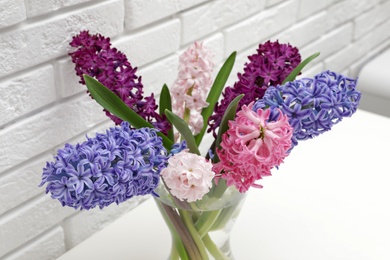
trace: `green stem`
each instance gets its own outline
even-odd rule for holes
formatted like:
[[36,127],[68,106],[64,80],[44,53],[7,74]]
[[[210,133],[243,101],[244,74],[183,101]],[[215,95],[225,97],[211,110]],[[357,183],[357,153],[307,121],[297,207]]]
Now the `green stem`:
[[201,256],[201,258],[194,258],[197,259],[207,260],[209,259],[207,254],[206,249],[198,232],[195,227],[191,217],[187,210],[178,210],[178,211],[188,230],[188,231],[192,237],[194,242],[198,249]]
[[213,185],[211,192],[211,196],[215,198],[221,198],[225,191],[226,191],[227,187],[226,181],[225,179],[221,179],[218,181],[218,185]]
[[197,229],[200,236],[201,237],[203,238],[208,232],[211,227],[215,222],[218,218],[219,214],[220,214],[221,210],[213,210],[215,211],[204,212],[202,215],[195,224],[196,229]]
[[215,259],[222,260],[229,260],[229,257],[226,256],[214,243],[208,234],[206,234],[203,238],[203,242],[206,247],[210,253]]
[[221,229],[226,226],[227,222],[231,220],[232,219],[234,214],[236,214],[237,207],[240,207],[243,202],[242,199],[241,201],[229,207],[222,209],[220,214],[218,218],[214,223],[209,229],[209,231],[213,231]]
[[[219,211],[208,212],[201,215],[197,221],[196,226],[197,230],[199,230],[199,234],[203,237],[215,223],[217,219],[220,219],[220,214],[222,210],[217,210]],[[209,192],[210,196],[210,200],[213,199],[218,199],[222,197],[227,188],[226,182],[224,179],[220,179],[218,185],[213,185],[213,189]],[[210,216],[212,213],[213,217],[211,219]]]
[[190,111],[186,106],[184,112],[183,116],[183,120],[188,124],[189,123],[190,115]]
[[170,260],[189,260],[184,246],[182,242],[178,236],[177,235],[173,235],[172,241],[172,245],[170,255]]
[[[183,120],[188,124],[190,119],[190,114],[191,112],[189,108],[185,105],[185,108],[183,116]],[[195,82],[188,90],[186,94],[189,96],[192,96],[193,86],[194,88]]]
[[[176,210],[171,207],[164,204],[156,200],[156,202],[174,238],[176,235],[177,239],[172,240],[175,241],[180,241],[183,243],[178,243],[176,244],[178,252],[183,259],[203,259],[199,249],[198,249],[196,244],[188,230],[182,221]],[[184,251],[182,247],[184,245],[185,249]]]
[[159,210],[162,214],[163,218],[171,232],[172,238],[172,244],[170,258],[171,260],[175,260],[184,259],[188,260],[188,257],[184,246],[181,240],[180,239],[178,234],[176,230],[165,211],[159,201],[155,200]]
[[169,260],[180,260],[180,256],[177,249],[177,244],[174,237],[173,239],[172,237],[172,242],[170,254],[169,256]]

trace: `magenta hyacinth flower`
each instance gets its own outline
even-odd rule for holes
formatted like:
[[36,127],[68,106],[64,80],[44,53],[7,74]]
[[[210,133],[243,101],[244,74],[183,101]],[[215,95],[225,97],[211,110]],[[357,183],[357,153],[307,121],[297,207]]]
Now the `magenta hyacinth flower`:
[[256,187],[263,187],[255,182],[265,176],[270,176],[272,168],[281,164],[287,155],[292,143],[291,139],[293,131],[293,129],[288,122],[287,116],[281,113],[275,120],[270,120],[271,109],[258,109],[256,112],[252,110],[253,102],[248,105],[244,105],[237,115],[234,121],[230,121],[228,131],[222,136],[221,149],[217,149],[217,154],[220,161],[214,165],[213,169],[216,173],[216,180],[222,178],[226,180],[228,186],[235,185],[240,192],[246,192],[251,186]]
[[257,50],[257,53],[248,57],[249,61],[245,65],[243,74],[238,73],[238,80],[233,87],[226,87],[223,93],[223,98],[219,104],[215,106],[214,113],[209,120],[209,127],[208,132],[213,131],[215,137],[216,135],[216,128],[218,128],[222,119],[223,115],[231,101],[240,94],[246,95],[241,100],[238,106],[238,111],[244,105],[262,98],[266,90],[270,86],[275,86],[282,83],[284,80],[301,61],[301,57],[297,48],[292,46],[289,44],[281,44],[277,41],[275,42],[267,41],[266,43],[260,44]]
[[[69,54],[75,65],[76,74],[80,77],[80,83],[84,84],[83,73],[95,78],[119,97],[132,109],[138,114],[153,125],[159,130],[166,134],[169,129],[170,125],[165,118],[160,116],[156,111],[157,107],[156,101],[153,94],[147,97],[143,97],[143,91],[142,78],[136,75],[137,68],[132,67],[125,54],[111,47],[110,38],[106,38],[99,34],[92,35],[87,31],[83,31],[74,37],[70,44],[77,49]],[[111,118],[116,124],[120,124],[122,120],[105,110],[107,116]]]

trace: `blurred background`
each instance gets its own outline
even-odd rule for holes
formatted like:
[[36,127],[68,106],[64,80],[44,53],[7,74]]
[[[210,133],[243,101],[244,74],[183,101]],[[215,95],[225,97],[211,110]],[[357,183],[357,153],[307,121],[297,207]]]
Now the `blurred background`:
[[67,54],[73,49],[68,45],[73,36],[84,30],[110,37],[114,46],[126,54],[133,67],[138,67],[137,76],[141,75],[146,94],[154,92],[158,95],[163,84],[171,85],[177,76],[178,57],[193,41],[202,41],[214,54],[217,72],[222,62],[235,50],[239,54],[227,85],[233,85],[247,60],[247,56],[255,53],[259,44],[269,40],[278,40],[282,43],[288,42],[299,49],[303,59],[316,52],[322,53],[304,71],[303,76],[311,76],[326,69],[336,71],[352,77],[359,77],[358,87],[363,93],[361,108],[390,117],[390,51],[390,0],[224,0],[59,0],[55,1],[35,0],[0,0],[0,247],[0,259],[55,259],[128,211],[133,209],[148,197],[138,197],[120,205],[112,205],[103,210],[79,211],[63,207],[38,187],[45,162],[51,159],[56,150],[68,142],[73,143],[83,141],[86,135],[101,131],[113,125],[98,105],[85,94],[86,87],[79,84],[71,61]]

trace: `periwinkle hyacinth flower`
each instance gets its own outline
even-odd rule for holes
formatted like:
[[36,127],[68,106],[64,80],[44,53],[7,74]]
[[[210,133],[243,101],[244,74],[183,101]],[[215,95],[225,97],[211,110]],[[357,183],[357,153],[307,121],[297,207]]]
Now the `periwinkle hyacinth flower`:
[[[170,126],[165,117],[161,117],[156,111],[157,107],[156,101],[153,94],[147,97],[143,97],[143,92],[142,77],[136,75],[137,68],[133,68],[127,59],[125,54],[119,51],[115,48],[111,48],[110,38],[106,38],[99,34],[92,35],[87,31],[83,31],[74,37],[70,44],[76,50],[69,53],[75,66],[76,73],[80,78],[80,83],[85,84],[83,73],[95,78],[119,97],[125,103],[138,114],[153,125],[162,132],[166,134]],[[111,118],[116,124],[120,124],[122,120],[105,110],[107,116]]]
[[43,170],[41,186],[47,183],[46,192],[51,194],[52,198],[57,199],[65,206],[89,210],[97,206],[102,208],[114,203],[121,203],[134,196],[150,194],[154,194],[153,190],[159,185],[160,172],[165,166],[167,159],[167,153],[162,144],[161,138],[156,134],[156,130],[148,128],[130,129],[128,122],[122,122],[120,127],[111,128],[104,134],[98,134],[93,138],[88,138],[85,142],[76,145],[66,144],[64,148],[59,150],[54,158],[54,162],[48,162]]
[[229,121],[229,129],[222,136],[221,149],[217,149],[217,154],[220,161],[214,165],[213,169],[216,173],[216,180],[222,178],[226,180],[228,186],[234,185],[241,192],[245,192],[251,187],[263,187],[255,182],[265,176],[270,176],[272,168],[280,165],[285,157],[289,154],[288,151],[291,147],[292,127],[289,125],[287,116],[281,113],[274,119],[270,119],[271,113],[271,109],[260,110],[252,111],[253,101],[248,106],[244,105],[233,121]]
[[213,131],[215,137],[216,135],[216,130],[219,126],[225,111],[232,100],[236,97],[241,94],[245,95],[238,104],[237,110],[240,110],[243,105],[262,98],[266,90],[270,86],[274,86],[282,83],[284,80],[301,61],[301,57],[297,48],[292,46],[289,44],[281,44],[277,41],[274,42],[268,41],[266,43],[260,44],[257,50],[257,53],[248,57],[249,62],[244,65],[244,74],[238,73],[238,80],[233,87],[226,87],[223,93],[223,97],[221,101],[214,109],[214,113],[209,120],[209,127],[208,132]]
[[297,145],[298,141],[312,138],[331,129],[333,125],[341,121],[343,117],[349,117],[355,112],[358,106],[361,94],[356,88],[357,80],[349,78],[335,72],[329,71],[325,71],[311,78],[304,78],[289,82],[284,85],[268,88],[263,98],[257,101],[253,107],[254,110],[269,108],[273,109],[272,118],[277,117],[279,112],[274,109],[278,108],[289,117],[289,122],[294,129],[293,139],[293,146]]

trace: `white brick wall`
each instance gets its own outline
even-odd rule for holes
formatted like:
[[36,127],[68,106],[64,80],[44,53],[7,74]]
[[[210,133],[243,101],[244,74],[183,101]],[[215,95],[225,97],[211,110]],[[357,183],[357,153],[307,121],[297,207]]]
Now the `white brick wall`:
[[113,205],[102,211],[98,210],[76,212],[72,209],[63,207],[44,193],[44,188],[37,188],[45,161],[50,160],[55,150],[63,146],[65,142],[75,142],[83,140],[85,134],[103,130],[112,124],[101,111],[100,107],[84,93],[86,88],[79,84],[67,52],[71,50],[68,44],[72,36],[85,29],[112,37],[114,46],[126,53],[133,66],[139,67],[138,75],[142,75],[146,93],[159,92],[163,83],[172,84],[176,76],[178,63],[178,54],[193,41],[201,40],[214,51],[215,61],[218,65],[233,51],[239,51],[229,84],[233,84],[236,79],[236,73],[241,71],[247,56],[253,53],[260,42],[270,39],[289,42],[299,48],[304,58],[319,50],[321,54],[303,75],[312,75],[324,69],[331,69],[344,72],[351,76],[357,76],[361,66],[390,46],[390,0],[241,0],[69,0],[0,0],[0,128],[0,259],[10,260],[15,259],[55,259],[62,254],[147,198],[136,198],[119,206]]
[[32,17],[37,16],[43,14],[50,13],[59,9],[70,6],[80,3],[91,1],[92,0],[70,0],[56,1],[34,0],[27,0],[29,1],[25,1],[26,5],[27,13],[27,17]]
[[27,243],[20,248],[14,252],[1,259],[8,260],[20,260],[43,259],[56,259],[60,255],[66,252],[65,239],[64,233],[62,227],[56,226],[44,234],[37,237],[29,243]]
[[0,11],[0,29],[3,28],[16,24],[26,19],[26,13],[25,6],[23,0],[1,0],[0,3],[1,8]]
[[0,125],[4,124],[50,103],[56,101],[56,95],[54,79],[54,73],[53,66],[48,64],[11,78],[1,83],[0,87],[0,91],[2,94],[2,98],[0,101],[0,110],[3,111],[2,116],[0,119]]

